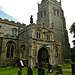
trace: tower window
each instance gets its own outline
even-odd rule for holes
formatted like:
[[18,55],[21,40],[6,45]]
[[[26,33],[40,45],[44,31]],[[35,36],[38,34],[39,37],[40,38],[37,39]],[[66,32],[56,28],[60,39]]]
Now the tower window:
[[53,10],[53,14],[56,15],[56,12],[54,7]]
[[53,13],[54,15],[59,17],[59,9],[55,9],[55,6],[53,9]]
[[41,12],[41,19],[43,17],[42,10]]
[[57,10],[57,15],[59,18],[59,10]]
[[46,14],[46,10],[44,10],[44,17]]

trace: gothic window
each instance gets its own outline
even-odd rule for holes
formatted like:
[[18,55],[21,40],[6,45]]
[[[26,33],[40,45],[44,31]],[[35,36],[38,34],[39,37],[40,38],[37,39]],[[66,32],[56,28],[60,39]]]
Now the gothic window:
[[17,34],[17,30],[18,29],[14,28],[12,30],[12,36],[18,35]]
[[50,40],[50,35],[48,35],[48,40]]
[[54,7],[53,10],[53,14],[56,15],[56,11]]
[[56,56],[58,56],[58,47],[56,45]]
[[14,36],[14,30],[12,30],[12,36]]
[[54,36],[52,32],[51,35],[51,41],[54,41]]
[[9,58],[13,58],[14,54],[15,47],[15,43],[13,41],[9,41],[8,43],[7,41],[7,53],[6,57]]
[[59,18],[59,10],[57,10],[57,15]]
[[41,9],[41,19],[43,16],[42,10]]
[[46,14],[46,10],[44,10],[44,17]]
[[47,38],[45,37],[46,35],[44,31],[43,35],[43,39]]
[[46,39],[50,41],[50,35],[46,34]]
[[10,50],[10,45],[7,45],[7,58],[9,58]]
[[37,39],[40,39],[41,37],[41,33],[39,32],[37,32]]
[[38,37],[38,31],[37,33],[37,39]]
[[39,34],[39,40],[40,38],[40,32]]
[[12,44],[11,49],[11,58],[13,58],[14,46]]
[[55,7],[53,7],[53,13],[54,15],[59,17],[59,9],[55,9]]

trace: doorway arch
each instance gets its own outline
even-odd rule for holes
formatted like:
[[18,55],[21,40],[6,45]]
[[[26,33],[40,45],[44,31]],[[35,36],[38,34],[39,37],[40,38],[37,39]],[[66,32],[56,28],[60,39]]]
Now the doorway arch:
[[47,63],[49,63],[49,59],[48,52],[46,48],[43,47],[39,50],[38,55],[38,62],[42,62],[40,61]]

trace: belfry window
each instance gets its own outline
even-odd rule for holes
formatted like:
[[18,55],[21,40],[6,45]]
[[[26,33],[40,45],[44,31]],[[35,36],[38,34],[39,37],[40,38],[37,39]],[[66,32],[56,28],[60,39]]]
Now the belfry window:
[[56,11],[54,7],[53,10],[53,14],[56,15]]
[[56,9],[54,6],[53,9],[53,13],[54,15],[59,17],[59,9]]
[[59,10],[57,10],[57,15],[59,18]]
[[44,17],[46,14],[46,10],[44,10]]
[[43,16],[43,14],[41,10],[41,19]]

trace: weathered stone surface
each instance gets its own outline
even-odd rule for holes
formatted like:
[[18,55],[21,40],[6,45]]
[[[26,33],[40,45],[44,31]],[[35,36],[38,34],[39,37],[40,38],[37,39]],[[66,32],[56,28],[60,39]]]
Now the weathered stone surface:
[[[18,34],[19,34],[19,29],[20,29],[24,27],[24,25],[22,26],[21,24],[19,26],[18,23],[13,22],[13,21],[11,22],[11,21],[8,21],[6,18],[4,21],[3,19],[0,19],[0,66],[10,66],[10,65],[15,66],[15,56],[16,58],[19,58],[19,49],[18,49]],[[13,29],[16,29],[16,33],[14,32],[14,35],[12,36],[12,31]],[[10,49],[8,50],[8,47],[7,46],[10,45]],[[13,48],[11,48],[13,46]],[[9,56],[8,55],[9,54]],[[13,22],[13,23],[12,22]],[[10,42],[10,43],[9,43]],[[8,54],[7,53],[8,53]],[[8,56],[8,57],[7,56]]]
[[[42,56],[41,61],[45,62],[43,63],[48,63],[48,62],[52,64],[56,64],[60,62],[61,61],[62,63],[62,57],[61,44],[59,42],[55,42],[54,39],[54,35],[52,29],[51,29],[46,26],[41,25],[37,24],[32,24],[28,26],[27,26],[26,30],[25,28],[23,33],[19,35],[19,40],[20,38],[19,42],[20,52],[21,50],[20,54],[21,52],[21,59],[28,60],[28,65],[32,65],[30,66],[34,65],[35,66],[37,61],[38,63],[39,61],[38,57],[39,55],[39,51],[42,52],[43,52],[41,56]],[[45,49],[48,54],[44,54],[45,52],[39,50],[44,49]],[[25,45],[25,49],[24,51],[21,47],[21,45]],[[23,50],[23,54],[22,52]]]

